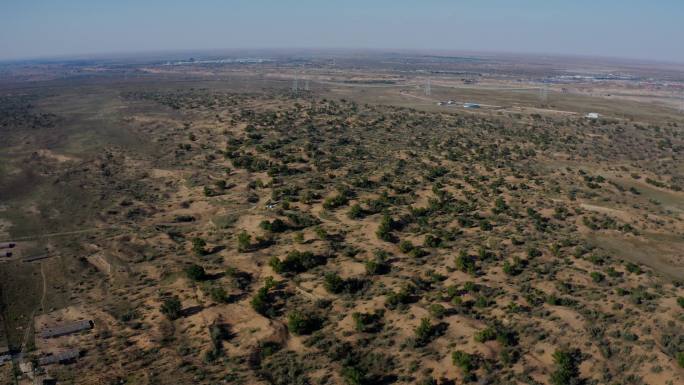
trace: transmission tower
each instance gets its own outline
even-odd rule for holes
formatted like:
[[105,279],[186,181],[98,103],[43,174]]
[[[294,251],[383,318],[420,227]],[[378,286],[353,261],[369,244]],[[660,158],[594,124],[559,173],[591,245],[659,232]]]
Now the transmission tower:
[[549,85],[545,84],[539,89],[539,97],[541,102],[543,103],[547,102],[548,98],[548,86]]
[[293,81],[292,89],[293,93],[297,93],[299,88],[299,85],[298,80],[299,82],[298,76],[299,75],[295,74]]
[[308,78],[305,81],[305,91],[310,91],[310,82]]
[[425,90],[425,94],[426,96],[430,96],[431,94],[431,80],[428,78],[426,82]]

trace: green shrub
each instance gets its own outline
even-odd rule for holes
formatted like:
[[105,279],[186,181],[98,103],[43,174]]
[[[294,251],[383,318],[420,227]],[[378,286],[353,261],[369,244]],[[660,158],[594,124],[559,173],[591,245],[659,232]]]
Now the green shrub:
[[365,376],[363,372],[359,368],[351,366],[347,366],[342,369],[342,376],[344,380],[347,385],[361,385],[365,384]]
[[495,214],[500,214],[505,212],[508,210],[508,206],[505,201],[502,197],[498,197],[495,202],[495,207],[491,211]]
[[409,256],[411,256],[413,258],[421,258],[429,254],[428,252],[423,249],[419,247],[415,247],[410,251]]
[[219,191],[223,191],[225,190],[227,186],[227,182],[224,180],[218,180],[214,182],[214,184]]
[[598,283],[604,281],[605,277],[604,275],[598,272],[591,272],[590,275],[592,279],[593,282]]
[[276,342],[269,341],[265,341],[259,343],[258,351],[260,359],[264,359],[271,356],[277,352],[282,348],[281,345]]
[[162,314],[166,315],[169,319],[174,320],[179,318],[181,314],[182,306],[180,300],[177,296],[173,296],[165,299],[162,304],[160,310]]
[[490,327],[476,333],[474,337],[475,341],[482,343],[496,339],[497,335],[496,331],[492,328]]
[[431,304],[429,309],[431,316],[432,316],[437,319],[441,319],[442,318],[446,315],[447,311],[445,307],[443,305],[439,304]]
[[380,239],[387,242],[394,242],[395,239],[392,233],[391,233],[395,226],[394,222],[391,217],[387,214],[385,214],[382,219],[378,228],[376,232],[376,236]]
[[304,252],[297,251],[295,250],[288,253],[286,257],[282,261],[277,257],[272,257],[269,263],[274,270],[276,272],[280,274],[285,273],[301,273],[325,263],[325,258],[314,254],[308,251]]
[[481,308],[485,308],[490,306],[493,302],[487,297],[483,295],[479,295],[476,299],[474,305],[476,307]]
[[356,332],[370,333],[379,331],[382,325],[381,322],[384,312],[382,309],[373,313],[362,313],[356,312],[352,314],[352,318],[354,322]]
[[207,250],[205,249],[206,245],[206,241],[198,237],[196,237],[192,239],[192,249],[195,254],[199,256],[202,256],[207,254]]
[[413,301],[412,297],[415,292],[415,287],[408,285],[402,288],[399,292],[390,292],[387,296],[385,306],[390,309],[394,309],[401,305],[407,304]]
[[399,243],[399,250],[404,253],[408,253],[412,251],[414,248],[414,246],[411,241],[407,240],[404,240]]
[[460,368],[463,372],[467,380],[472,379],[473,375],[472,371],[477,370],[479,365],[477,356],[473,354],[469,354],[465,352],[461,351],[456,351],[452,353],[452,361],[454,365]]
[[437,248],[442,246],[443,242],[441,238],[428,234],[425,238],[423,245],[424,247]]
[[344,293],[351,294],[356,292],[361,289],[364,285],[364,281],[354,278],[344,279],[340,277],[337,273],[332,272],[325,274],[324,282],[324,286],[327,291],[334,294],[339,294]]
[[243,252],[249,251],[252,247],[251,242],[251,236],[244,230],[239,233],[237,237],[238,251]]
[[499,358],[502,363],[507,366],[511,365],[517,362],[520,358],[520,351],[517,349],[505,348],[501,350],[499,354]]
[[643,272],[639,266],[633,263],[630,262],[625,265],[627,271],[634,274],[642,274]]
[[466,250],[461,250],[455,260],[456,269],[460,270],[460,271],[469,273],[470,274],[476,274],[476,265],[475,261],[473,257],[467,254]]
[[519,257],[515,257],[513,262],[512,263],[509,261],[505,261],[503,267],[503,272],[508,275],[513,276],[519,275],[523,270],[524,266],[524,262],[521,261]]
[[485,219],[483,219],[479,221],[479,228],[483,231],[490,231],[493,229],[493,225],[488,221]]
[[288,314],[288,330],[292,333],[298,335],[307,335],[312,333],[320,328],[322,324],[321,319],[316,316],[309,314],[307,314],[297,311]]
[[380,275],[385,274],[389,272],[391,267],[389,263],[383,259],[377,258],[373,260],[366,261],[365,265],[366,271],[368,275]]
[[265,220],[260,223],[260,227],[264,230],[269,231],[275,233],[279,233],[287,231],[289,227],[288,226],[285,222],[278,218],[270,222],[266,220]]
[[325,199],[323,206],[325,209],[330,210],[343,206],[347,204],[349,200],[346,196],[341,194],[336,195]]
[[265,316],[272,316],[271,311],[271,303],[272,299],[270,294],[270,290],[275,286],[275,282],[272,277],[268,277],[265,281],[264,286],[260,288],[251,300],[250,303],[252,307],[256,312]]
[[186,275],[190,280],[195,281],[200,281],[205,279],[206,278],[206,274],[205,269],[201,266],[194,264],[193,264],[186,268],[185,271]]
[[350,208],[347,214],[347,216],[351,219],[360,219],[364,217],[364,212],[360,205],[359,204],[355,204],[350,207]]
[[535,247],[529,247],[527,250],[527,254],[529,258],[534,258],[542,256],[542,251]]
[[331,293],[336,293],[334,294],[341,293],[344,289],[344,280],[336,273],[331,272],[326,274],[324,280],[324,286],[327,291]]
[[215,302],[221,303],[222,302],[226,302],[228,298],[228,295],[226,291],[223,287],[219,286],[212,286],[209,290],[209,294],[211,299]]
[[415,346],[424,346],[428,344],[432,340],[435,335],[435,327],[431,323],[429,318],[423,318],[420,323],[418,327],[414,330],[415,338]]
[[553,355],[553,359],[556,367],[555,371],[551,374],[550,381],[552,385],[572,385],[579,384],[579,366],[582,360],[580,351],[576,349],[572,350],[556,350]]

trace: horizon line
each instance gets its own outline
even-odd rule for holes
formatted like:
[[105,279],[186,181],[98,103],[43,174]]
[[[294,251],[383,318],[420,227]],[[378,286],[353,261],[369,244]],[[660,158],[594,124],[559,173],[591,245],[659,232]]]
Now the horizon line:
[[523,51],[515,52],[509,51],[487,50],[454,49],[448,48],[395,48],[387,47],[383,48],[361,47],[294,47],[234,47],[212,48],[181,48],[142,50],[120,51],[69,53],[63,54],[31,55],[0,59],[0,63],[6,64],[36,61],[64,61],[75,60],[120,59],[136,56],[140,57],[156,55],[194,53],[203,54],[236,51],[268,51],[285,53],[289,51],[326,52],[340,52],[413,53],[426,55],[430,53],[439,53],[466,54],[474,56],[501,56],[542,57],[598,59],[628,62],[635,62],[659,64],[684,65],[684,60],[678,59],[643,58],[639,57],[613,56],[576,53],[545,52],[537,51]]

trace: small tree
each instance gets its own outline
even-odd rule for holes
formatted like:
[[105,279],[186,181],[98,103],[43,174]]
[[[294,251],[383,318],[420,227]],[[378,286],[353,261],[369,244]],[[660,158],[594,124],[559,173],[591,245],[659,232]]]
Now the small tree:
[[268,231],[275,233],[281,233],[288,230],[288,225],[282,220],[278,218],[271,222],[265,220],[260,223],[260,227],[265,230]]
[[429,310],[431,315],[437,319],[441,319],[446,315],[447,311],[445,307],[443,305],[439,304],[431,304]]
[[271,297],[270,290],[275,287],[276,283],[272,277],[267,277],[264,282],[264,286],[260,288],[252,299],[250,303],[252,307],[256,312],[265,316],[271,316]]
[[423,318],[420,323],[418,327],[414,330],[415,336],[415,346],[424,346],[429,343],[434,335],[434,331],[435,331],[434,327],[431,323],[429,318]]
[[179,318],[181,314],[182,305],[178,296],[174,296],[165,299],[162,304],[160,309],[161,313],[167,316],[170,320],[174,320]]
[[592,272],[590,275],[594,283],[599,283],[603,281],[604,281],[605,276],[602,274],[598,272]]
[[389,269],[389,264],[384,261],[379,260],[375,259],[376,260],[370,260],[366,261],[365,265],[366,273],[369,275],[380,275],[386,273]]
[[327,231],[322,227],[320,226],[316,226],[314,229],[314,231],[317,237],[322,240],[324,241],[328,239],[329,235]]
[[347,214],[347,216],[351,219],[359,219],[363,218],[364,214],[363,210],[359,204],[355,204],[350,207],[350,208]]
[[407,240],[404,240],[400,242],[399,247],[400,251],[404,253],[408,253],[412,251],[414,248],[414,246],[411,241]]
[[316,255],[309,251],[302,252],[295,250],[288,252],[286,257],[282,260],[275,256],[272,257],[269,263],[276,273],[282,274],[285,273],[301,273],[320,265],[324,264],[326,261],[324,257]]
[[495,330],[492,328],[487,328],[485,329],[480,331],[475,334],[474,337],[475,341],[482,343],[493,340],[497,338],[497,334]]
[[307,335],[319,329],[321,325],[321,320],[317,317],[310,314],[306,314],[298,311],[296,311],[289,314],[288,319],[288,330],[292,333],[298,335]]
[[342,376],[344,380],[347,385],[360,385],[364,384],[365,380],[365,376],[363,372],[359,368],[352,366],[347,366],[342,369]]
[[382,318],[384,315],[384,310],[380,310],[373,313],[362,313],[356,312],[352,314],[352,318],[354,322],[355,330],[358,332],[362,332],[369,333],[376,332],[380,330],[382,326]]
[[193,281],[200,281],[205,279],[206,278],[206,274],[205,269],[201,266],[194,264],[190,266],[185,270],[187,277]]
[[429,234],[425,237],[424,244],[422,244],[426,247],[434,248],[441,247],[443,243],[442,239],[438,237]]
[[581,357],[581,353],[577,348],[572,350],[556,350],[553,355],[553,359],[557,369],[551,374],[550,382],[554,385],[575,385],[581,383],[579,376],[579,365],[582,361]]
[[461,250],[455,260],[456,268],[461,271],[466,272],[470,274],[475,274],[476,270],[475,260],[470,256],[468,254],[465,250]]
[[452,353],[452,360],[455,366],[459,367],[462,370],[467,381],[474,379],[474,375],[472,372],[478,368],[478,363],[477,356],[461,351],[456,351]]
[[331,210],[340,207],[347,204],[349,199],[345,195],[341,194],[337,194],[337,195],[330,197],[326,198],[323,204],[324,209]]
[[377,250],[375,253],[374,259],[370,260],[365,263],[366,271],[368,275],[380,275],[388,273],[390,271],[391,267],[387,259],[387,253],[381,250]]
[[325,274],[324,288],[329,292],[335,294],[339,294],[344,290],[345,282],[337,273],[332,272]]
[[202,256],[207,254],[207,252],[205,248],[206,246],[206,240],[205,242],[202,238],[196,237],[192,239],[192,249],[195,254],[199,256]]
[[251,236],[247,232],[243,230],[243,231],[239,233],[237,239],[238,247],[238,251],[243,252],[249,251],[251,248]]
[[393,242],[394,238],[391,232],[395,226],[393,221],[391,217],[387,214],[385,214],[382,219],[380,224],[376,232],[377,237],[382,240],[388,242]]
[[508,210],[508,206],[505,201],[502,197],[498,197],[495,202],[495,206],[492,211],[495,214],[499,214],[504,212]]
[[215,302],[219,303],[226,302],[228,297],[228,295],[226,291],[223,287],[219,286],[214,286],[210,288],[209,293],[211,299]]

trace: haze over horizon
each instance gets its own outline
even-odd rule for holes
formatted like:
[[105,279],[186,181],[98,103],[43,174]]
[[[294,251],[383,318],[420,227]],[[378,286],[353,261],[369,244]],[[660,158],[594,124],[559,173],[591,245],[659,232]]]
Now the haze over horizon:
[[204,0],[190,4],[185,2],[152,0],[138,1],[65,0],[59,3],[36,0],[6,0],[0,15],[0,60],[96,54],[220,49],[271,48],[389,49],[499,52],[597,56],[679,62],[684,62],[684,51],[675,45],[684,35],[684,1],[662,0],[656,4],[643,0],[611,0],[562,2],[533,0],[518,1],[490,0],[477,2],[432,0],[419,2],[378,0],[371,3],[352,0],[337,5],[309,0],[290,2],[269,0],[251,1],[239,0],[227,2]]

